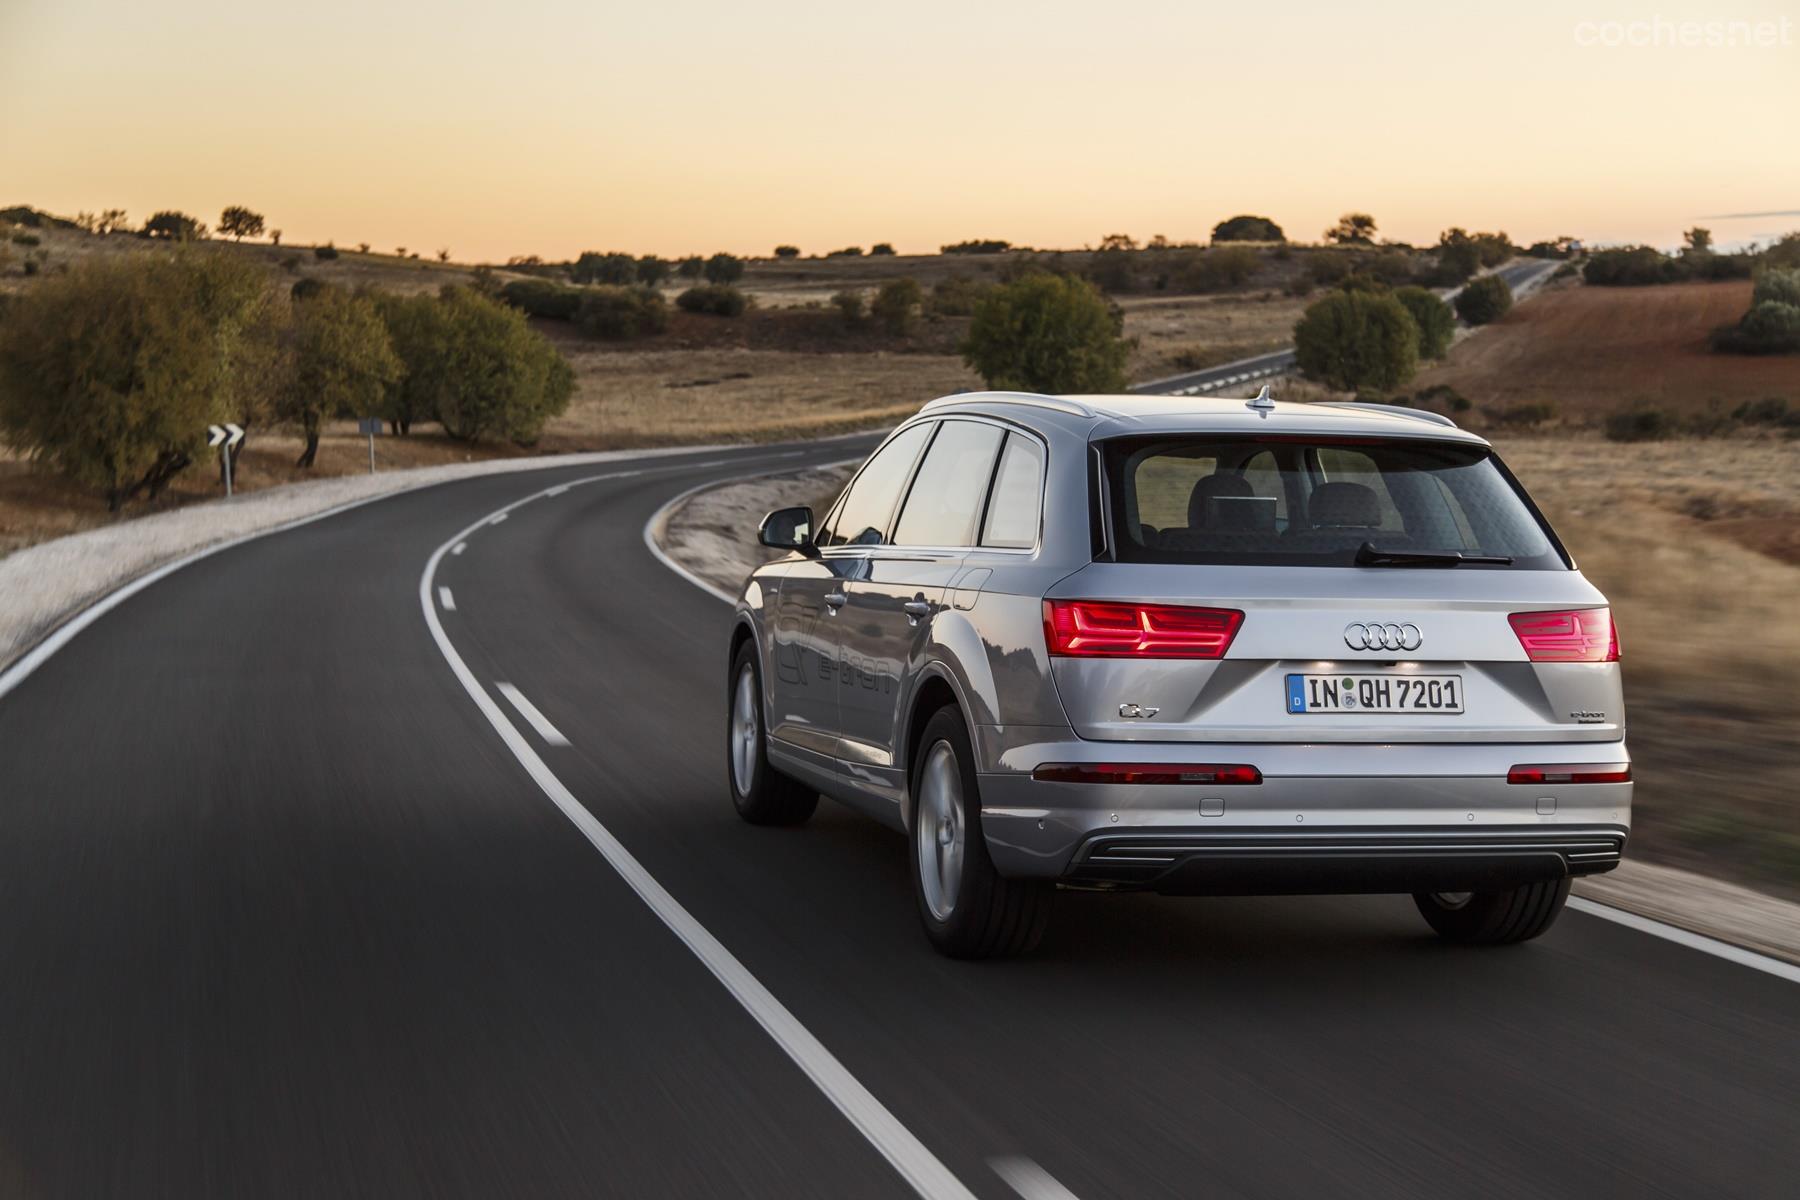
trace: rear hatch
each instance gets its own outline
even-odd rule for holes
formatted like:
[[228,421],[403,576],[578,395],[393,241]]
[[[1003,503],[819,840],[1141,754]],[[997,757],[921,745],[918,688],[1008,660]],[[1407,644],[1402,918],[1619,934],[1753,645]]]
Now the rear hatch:
[[1103,555],[1053,588],[1045,603],[1055,683],[1077,734],[1095,740],[1193,742],[1455,742],[1612,741],[1624,736],[1616,643],[1604,599],[1571,565],[1540,516],[1484,444],[1416,439],[1259,438],[1187,434],[1116,439],[1102,444]]

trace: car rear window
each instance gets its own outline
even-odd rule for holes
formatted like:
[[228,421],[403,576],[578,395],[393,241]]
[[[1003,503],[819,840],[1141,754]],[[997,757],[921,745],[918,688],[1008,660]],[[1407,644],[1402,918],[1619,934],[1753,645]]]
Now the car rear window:
[[1464,564],[1463,569],[1567,569],[1567,563],[1549,531],[1513,479],[1485,446],[1418,440],[1260,438],[1184,435],[1115,439],[1102,444],[1115,552],[1121,560],[1180,563],[1351,566],[1365,542],[1383,552],[1511,558],[1511,563]]

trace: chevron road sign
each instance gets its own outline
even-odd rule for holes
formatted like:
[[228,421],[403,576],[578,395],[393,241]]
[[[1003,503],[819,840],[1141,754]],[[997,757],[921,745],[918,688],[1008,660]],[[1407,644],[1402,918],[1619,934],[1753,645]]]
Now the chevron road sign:
[[209,438],[208,443],[209,447],[218,447],[222,444],[228,447],[233,447],[245,436],[243,428],[235,424],[211,425],[208,429]]

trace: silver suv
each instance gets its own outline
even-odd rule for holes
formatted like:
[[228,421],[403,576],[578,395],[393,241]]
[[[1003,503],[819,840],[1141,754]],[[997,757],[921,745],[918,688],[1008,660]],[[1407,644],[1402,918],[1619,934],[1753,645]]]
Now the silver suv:
[[919,914],[934,945],[955,957],[1018,953],[1036,944],[1055,888],[1196,894],[1411,893],[1429,925],[1455,942],[1515,943],[1545,932],[1563,907],[1571,877],[1616,867],[1628,834],[1632,790],[1615,632],[1608,609],[1487,442],[1433,413],[1375,405],[1279,403],[1256,400],[967,394],[936,400],[886,438],[820,522],[808,507],[777,510],[762,522],[761,543],[790,552],[752,573],[738,602],[730,647],[728,775],[738,813],[758,825],[803,822],[824,793],[907,833]]

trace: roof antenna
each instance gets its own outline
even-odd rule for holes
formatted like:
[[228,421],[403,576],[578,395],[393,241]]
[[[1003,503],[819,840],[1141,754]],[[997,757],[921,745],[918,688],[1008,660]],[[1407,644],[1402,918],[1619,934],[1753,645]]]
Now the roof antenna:
[[1265,417],[1276,407],[1271,391],[1271,386],[1265,383],[1261,387],[1257,395],[1246,402],[1246,407],[1259,412]]

